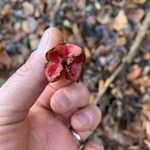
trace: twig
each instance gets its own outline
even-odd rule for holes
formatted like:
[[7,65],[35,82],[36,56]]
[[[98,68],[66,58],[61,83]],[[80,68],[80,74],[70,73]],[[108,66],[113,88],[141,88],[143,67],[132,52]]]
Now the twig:
[[52,12],[51,13],[51,19],[50,26],[55,26],[56,24],[56,16],[61,4],[63,0],[56,0],[56,3]]
[[145,18],[141,26],[140,27],[134,42],[133,43],[128,54],[123,60],[121,64],[119,66],[114,72],[106,81],[104,85],[104,88],[102,92],[101,90],[101,93],[97,95],[97,97],[95,101],[95,103],[99,103],[98,102],[103,96],[107,90],[110,85],[119,74],[126,66],[132,63],[132,62],[139,50],[139,47],[148,29],[150,25],[150,11],[147,12],[149,13],[147,13]]

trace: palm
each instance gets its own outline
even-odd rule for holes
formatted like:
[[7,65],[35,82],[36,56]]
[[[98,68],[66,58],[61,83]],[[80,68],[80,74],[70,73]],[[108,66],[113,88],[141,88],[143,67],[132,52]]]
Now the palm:
[[36,108],[36,114],[34,110],[30,112],[28,118],[29,116],[29,121],[30,125],[28,129],[29,129],[29,145],[28,149],[31,150],[35,149],[38,150],[50,150],[48,149],[55,150],[76,150],[77,148],[77,144],[67,127],[57,118],[49,111],[43,108],[37,107]]

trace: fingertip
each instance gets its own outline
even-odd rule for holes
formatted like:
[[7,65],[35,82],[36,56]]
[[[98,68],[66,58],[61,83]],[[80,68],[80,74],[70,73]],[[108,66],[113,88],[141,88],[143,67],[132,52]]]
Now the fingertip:
[[53,47],[59,44],[64,42],[64,38],[62,33],[59,29],[54,27],[51,27],[46,30],[45,31],[43,34],[41,39],[37,50],[40,52],[41,52],[45,55],[47,51],[51,49]]
[[78,131],[86,131],[91,130],[91,131],[95,129],[98,125],[100,122],[101,118],[101,114],[100,110],[96,105],[92,104],[90,105],[89,105],[81,109],[74,114],[71,119],[71,124],[74,129]]
[[[54,112],[61,114],[71,113],[73,111],[77,110],[77,109],[85,106],[89,104],[89,93],[87,89],[84,85],[83,83],[73,83],[69,84],[69,82],[65,82],[62,84],[66,84],[66,86],[61,88],[58,91],[58,85],[54,87],[54,84],[49,84],[52,86],[57,90],[53,96],[52,97],[50,103],[51,108],[55,111]],[[60,84],[59,85],[60,87]]]
[[64,42],[64,38],[62,33],[58,28],[54,27],[52,27],[48,28],[45,32],[46,34],[47,32],[50,38],[49,40],[53,42],[51,44],[50,47],[51,48],[56,45]]
[[63,91],[59,90],[57,91],[56,91],[54,95],[52,97],[50,101],[50,106],[54,112],[58,113],[59,114],[64,114],[68,109],[71,103],[70,101]]

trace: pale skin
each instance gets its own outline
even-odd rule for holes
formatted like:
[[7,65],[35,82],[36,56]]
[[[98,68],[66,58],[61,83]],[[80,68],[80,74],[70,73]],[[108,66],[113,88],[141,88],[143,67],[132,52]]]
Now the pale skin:
[[[100,121],[101,115],[99,108],[89,102],[89,93],[87,89],[83,83],[73,83],[67,80],[61,80],[54,83],[48,83],[45,76],[43,67],[46,60],[45,60],[44,56],[47,50],[60,43],[64,43],[62,34],[57,28],[51,28],[46,30],[41,39],[38,49],[31,55],[27,61],[22,67],[18,69],[16,73],[8,79],[8,80],[0,89],[0,150],[78,150],[79,142],[75,139],[70,130],[70,126],[81,136],[82,140],[87,139],[91,133],[95,130]],[[102,145],[96,141],[93,140],[86,143],[84,149],[85,150],[103,150]]]

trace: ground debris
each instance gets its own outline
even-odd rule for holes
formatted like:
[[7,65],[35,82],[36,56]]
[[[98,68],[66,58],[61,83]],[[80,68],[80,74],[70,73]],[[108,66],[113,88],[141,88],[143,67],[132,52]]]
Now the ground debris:
[[[86,0],[62,1],[61,5],[55,10],[55,14],[52,13],[56,5],[56,0],[33,0],[27,1],[23,0],[19,1],[14,0],[9,2],[5,1],[0,1],[0,86],[5,82],[7,78],[15,72],[25,61],[31,52],[37,49],[40,38],[45,29],[47,29],[54,21],[56,27],[60,28],[63,33],[65,41],[79,45],[85,50],[86,58],[86,64],[83,71],[82,80],[91,92],[90,101],[94,103],[97,93],[103,93],[105,82],[115,71],[127,55],[134,41],[138,31],[149,9],[150,3],[148,0]],[[97,131],[98,136],[102,141],[106,150],[146,150],[150,149],[150,76],[150,31],[148,30],[139,48],[139,52],[131,64],[125,69],[121,73],[110,85],[103,98],[100,99],[98,105],[102,111],[102,122]]]

